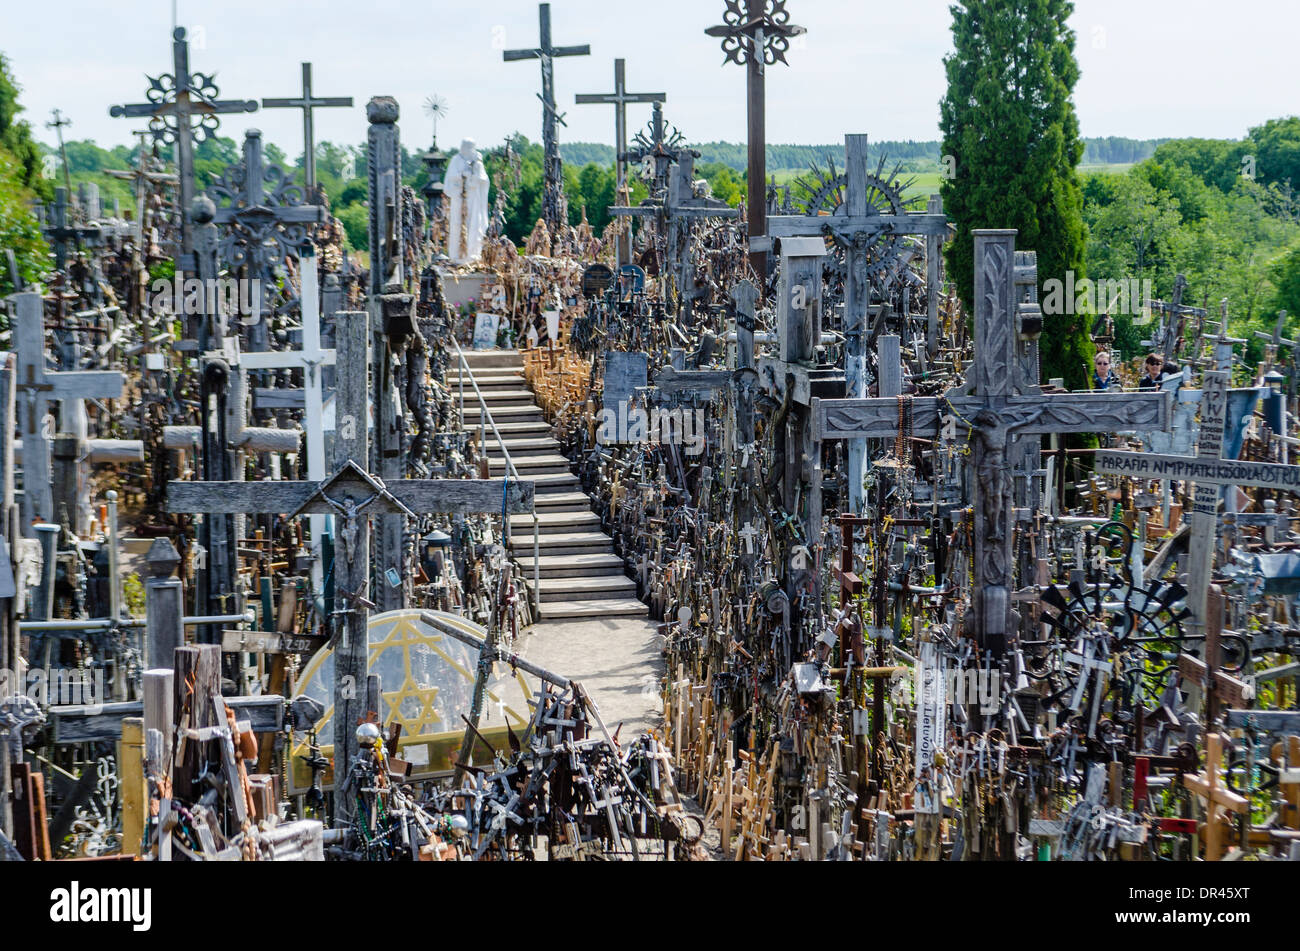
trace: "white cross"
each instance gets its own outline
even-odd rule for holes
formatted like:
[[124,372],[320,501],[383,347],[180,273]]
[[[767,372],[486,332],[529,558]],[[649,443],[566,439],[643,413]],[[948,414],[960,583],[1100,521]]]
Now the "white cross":
[[[305,412],[304,417],[307,454],[307,479],[318,483],[326,478],[325,461],[321,367],[336,364],[336,350],[322,349],[320,345],[320,320],[318,279],[314,247],[307,243],[301,253],[301,308],[302,350],[244,353],[239,357],[241,368],[252,370],[294,368],[303,369]],[[314,557],[312,571],[313,588],[319,589],[322,583],[321,546],[328,515],[311,514],[309,520]]]

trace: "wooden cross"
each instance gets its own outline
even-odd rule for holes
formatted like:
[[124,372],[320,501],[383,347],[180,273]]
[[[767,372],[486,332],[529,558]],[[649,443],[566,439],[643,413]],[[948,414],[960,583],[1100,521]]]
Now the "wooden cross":
[[[166,502],[167,512],[204,512],[216,514],[266,513],[291,515],[330,514],[335,518],[336,553],[333,568],[337,601],[347,604],[340,611],[346,618],[335,654],[336,776],[344,776],[358,748],[353,727],[364,716],[367,651],[366,616],[371,601],[366,595],[370,572],[369,518],[390,515],[407,517],[434,512],[519,514],[533,511],[534,483],[497,480],[396,480],[387,484],[370,474],[363,464],[369,453],[367,414],[369,351],[368,315],[364,312],[340,312],[336,318],[336,417],[334,474],[325,480],[241,482],[169,481]],[[350,816],[352,808],[339,781],[335,787],[336,815]]]
[[[308,241],[303,244],[300,253],[302,346],[300,350],[269,351],[243,354],[240,360],[241,368],[260,370],[283,368],[301,369],[303,373],[304,423],[306,442],[308,479],[317,482],[325,478],[322,367],[336,365],[336,350],[320,348],[320,298],[314,245]],[[319,588],[321,581],[321,545],[325,530],[325,517],[315,513],[309,519],[312,545],[316,556],[313,561],[312,577],[314,587]]]
[[84,240],[95,240],[100,236],[101,230],[98,225],[92,224],[81,226],[70,225],[68,218],[68,209],[67,190],[60,186],[56,191],[55,203],[51,208],[47,223],[40,229],[54,248],[57,269],[61,271],[66,269],[69,243],[73,243],[79,248]]
[[[868,137],[863,134],[849,134],[845,136],[846,184],[843,209],[830,216],[775,216],[768,221],[767,230],[771,238],[826,235],[844,248],[847,261],[843,323],[848,398],[865,398],[867,394],[866,367],[866,319],[869,302],[867,263],[870,250],[879,241],[892,235],[918,234],[943,240],[950,230],[944,214],[881,215],[868,207],[867,169]],[[863,479],[866,455],[866,439],[852,439],[848,445],[849,512],[861,515],[864,503]],[[937,314],[938,285],[936,280],[926,289]]]
[[1273,333],[1269,334],[1261,331],[1255,331],[1255,336],[1269,342],[1265,349],[1265,358],[1259,372],[1261,377],[1272,369],[1276,363],[1278,354],[1283,346],[1289,348],[1293,354],[1300,343],[1282,337],[1288,314],[1284,308],[1278,311]]
[[[576,94],[575,104],[613,104],[615,113],[616,183],[616,197],[623,201],[627,186],[626,106],[630,103],[656,103],[655,112],[659,112],[659,104],[666,100],[666,93],[631,93],[626,90],[625,79],[625,59],[617,58],[614,62],[614,89],[613,93],[591,94]],[[630,263],[630,233],[620,237],[617,264]]]
[[789,38],[806,33],[806,28],[790,23],[784,0],[726,0],[724,23],[704,30],[707,36],[721,37],[725,61],[747,67],[748,165],[747,223],[751,244],[751,263],[760,280],[767,281],[766,251],[753,251],[752,239],[766,234],[765,99],[765,67],[779,62],[786,63],[785,54],[789,47]]
[[552,45],[551,32],[550,3],[540,3],[539,8],[539,45],[534,49],[503,50],[503,61],[508,62],[530,59],[539,59],[541,68],[542,92],[538,95],[543,104],[543,143],[545,160],[544,177],[543,217],[552,236],[559,235],[561,226],[568,224],[562,219],[563,193],[562,164],[558,149],[557,124],[565,124],[562,115],[557,112],[554,90],[553,61],[554,57],[590,55],[590,46],[586,44],[576,46],[558,47]]
[[1143,345],[1162,355],[1167,360],[1176,360],[1183,346],[1185,321],[1189,315],[1203,319],[1207,316],[1206,309],[1182,305],[1182,299],[1187,287],[1186,277],[1179,273],[1176,277],[1171,301],[1151,300],[1147,302],[1152,314],[1161,314],[1163,318],[1149,340],[1142,341]]
[[1219,784],[1219,770],[1221,765],[1224,739],[1220,734],[1212,733],[1206,737],[1206,759],[1204,775],[1182,774],[1182,781],[1184,786],[1206,801],[1205,839],[1205,861],[1221,861],[1226,851],[1223,835],[1222,823],[1225,812],[1249,814],[1250,801]]
[[[975,548],[973,561],[972,610],[966,628],[974,631],[981,646],[1000,654],[1020,619],[1011,607],[1014,523],[1009,452],[1014,455],[1013,437],[1069,432],[1108,432],[1166,428],[1170,417],[1170,395],[1163,392],[1133,393],[1088,392],[1046,395],[1036,383],[1036,360],[1028,358],[1034,347],[1034,327],[1022,319],[1021,304],[1016,298],[1015,230],[976,230],[975,235],[975,359],[965,385],[947,394],[910,400],[913,433],[931,438],[939,433],[945,420],[951,417],[969,433],[974,445],[973,495]],[[900,408],[896,399],[812,400],[815,439],[896,438]]]
[[25,292],[13,296],[15,311],[13,331],[18,373],[17,389],[21,391],[26,403],[26,412],[20,413],[19,425],[23,434],[24,509],[22,522],[24,535],[35,537],[32,526],[36,520],[53,523],[53,478],[51,452],[54,430],[52,419],[46,424],[49,400],[112,399],[120,397],[123,386],[123,374],[117,371],[78,371],[52,372],[45,369],[45,356],[43,299],[39,293]]
[[352,97],[314,97],[312,90],[312,64],[305,61],[302,65],[302,95],[298,98],[262,98],[262,108],[300,108],[303,114],[304,144],[304,173],[306,189],[309,196],[314,196],[316,185],[315,147],[314,138],[313,111],[317,108],[340,107],[351,107],[354,103]]
[[180,208],[182,244],[182,259],[177,262],[178,270],[195,272],[189,257],[194,252],[188,214],[194,195],[194,144],[211,136],[218,126],[218,115],[256,111],[259,105],[253,100],[217,100],[218,89],[210,75],[190,71],[189,51],[185,28],[176,28],[173,34],[173,72],[150,78],[149,103],[111,106],[110,115],[116,117],[149,117],[150,132],[157,142],[176,145],[180,185]]

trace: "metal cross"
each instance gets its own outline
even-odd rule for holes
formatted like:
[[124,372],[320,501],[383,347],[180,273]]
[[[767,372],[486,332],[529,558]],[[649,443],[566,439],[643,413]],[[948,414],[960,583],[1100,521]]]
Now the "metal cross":
[[305,183],[308,195],[313,195],[316,187],[316,165],[315,167],[313,112],[315,108],[342,107],[351,107],[354,103],[352,97],[312,97],[312,65],[309,61],[302,64],[302,93],[300,98],[262,98],[262,108],[299,108],[303,111]]
[[98,225],[75,226],[70,224],[68,218],[68,191],[60,186],[56,191],[55,203],[50,209],[48,222],[41,230],[54,247],[57,269],[61,271],[65,269],[68,255],[68,244],[73,241],[79,249],[84,239],[94,241],[101,233]]
[[540,3],[539,8],[539,45],[534,49],[503,50],[503,61],[508,62],[530,59],[539,59],[541,67],[542,91],[539,96],[543,104],[543,144],[545,157],[543,211],[543,217],[552,236],[558,235],[560,227],[568,222],[561,220],[563,192],[562,163],[558,151],[557,124],[565,124],[562,115],[557,112],[554,91],[553,58],[563,56],[590,55],[590,45],[559,47],[552,46],[551,34],[550,3]]
[[[747,66],[748,171],[747,222],[750,239],[766,234],[765,157],[765,66],[787,62],[785,56],[791,37],[805,34],[806,28],[790,23],[784,0],[727,0],[722,23],[704,30],[707,35],[722,38],[722,48],[728,62]],[[751,263],[760,280],[767,281],[766,252],[751,250]]]
[[148,117],[150,132],[156,141],[176,146],[180,185],[180,212],[183,260],[177,262],[178,270],[194,272],[189,259],[193,251],[189,212],[194,195],[194,145],[211,136],[219,124],[218,115],[256,111],[258,107],[256,100],[217,100],[218,90],[211,75],[190,71],[188,42],[184,28],[177,28],[173,34],[173,73],[149,78],[148,103],[111,106],[110,115],[116,117]]

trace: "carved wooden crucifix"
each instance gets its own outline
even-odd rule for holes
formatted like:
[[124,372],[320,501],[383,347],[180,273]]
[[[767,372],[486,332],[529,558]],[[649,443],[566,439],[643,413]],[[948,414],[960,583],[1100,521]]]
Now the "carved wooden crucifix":
[[[968,432],[973,446],[972,496],[974,523],[972,606],[965,625],[983,647],[1000,655],[1020,620],[1011,605],[1014,525],[1015,521],[1008,454],[1014,454],[1011,436],[1035,437],[1050,433],[1103,432],[1166,428],[1170,417],[1169,393],[1113,393],[1099,391],[1044,395],[1027,365],[1030,345],[1016,292],[1015,230],[976,230],[975,237],[975,361],[963,386],[943,396],[912,399],[912,431],[917,435],[934,437],[949,418]],[[896,437],[900,409],[896,399],[813,400],[814,435],[819,439],[838,439]]]

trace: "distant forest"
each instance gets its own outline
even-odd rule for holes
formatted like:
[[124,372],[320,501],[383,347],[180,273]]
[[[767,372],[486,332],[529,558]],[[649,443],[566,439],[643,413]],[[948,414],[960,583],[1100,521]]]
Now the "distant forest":
[[[1133,164],[1149,159],[1159,146],[1171,140],[1162,138],[1143,140],[1112,136],[1085,139],[1084,165]],[[814,161],[823,165],[827,155],[832,156],[838,168],[843,162],[843,143],[823,145],[768,145],[766,151],[768,169],[807,169]],[[940,158],[940,141],[869,141],[869,158],[876,161],[882,153],[893,162],[914,163],[937,163]],[[742,143],[709,142],[691,144],[701,154],[700,163],[721,163],[742,174],[746,167],[746,146]],[[563,143],[559,146],[564,162],[581,166],[591,162],[604,166],[613,163],[614,149],[609,145],[587,142]]]

